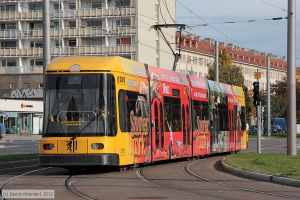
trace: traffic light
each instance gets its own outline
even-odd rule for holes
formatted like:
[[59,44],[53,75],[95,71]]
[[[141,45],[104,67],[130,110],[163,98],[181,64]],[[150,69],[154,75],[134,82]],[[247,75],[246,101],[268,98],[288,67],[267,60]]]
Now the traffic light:
[[254,106],[259,106],[260,101],[259,90],[259,82],[257,81],[258,82],[253,82],[253,102]]

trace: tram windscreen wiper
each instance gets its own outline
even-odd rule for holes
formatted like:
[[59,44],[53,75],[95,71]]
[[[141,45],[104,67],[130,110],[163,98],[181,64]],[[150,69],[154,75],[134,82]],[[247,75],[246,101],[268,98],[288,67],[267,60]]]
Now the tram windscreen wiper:
[[[84,118],[82,119],[86,118],[89,120],[84,122],[88,122],[80,129],[80,131],[74,135],[71,139],[72,140],[74,140],[81,135],[82,131],[83,133],[84,131],[92,122],[96,120],[96,116],[97,116],[96,112],[92,111],[81,111],[77,113],[80,113],[80,117],[78,118]],[[87,114],[87,113],[91,113],[92,115]],[[85,116],[82,114],[86,114],[86,116]],[[77,121],[80,122],[80,121],[81,120]]]

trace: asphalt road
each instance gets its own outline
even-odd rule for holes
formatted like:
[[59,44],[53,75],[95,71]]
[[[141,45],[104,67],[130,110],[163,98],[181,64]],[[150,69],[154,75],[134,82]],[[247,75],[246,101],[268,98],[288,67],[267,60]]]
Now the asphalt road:
[[20,154],[29,153],[38,153],[39,151],[39,140],[33,140],[27,139],[25,140],[10,140],[0,141],[0,155],[7,154],[17,154],[22,153]]
[[[25,162],[11,162],[0,165],[0,189],[4,190],[11,189],[46,189],[55,191],[55,199],[71,200],[75,199],[176,199],[233,200],[238,200],[243,199],[248,200],[271,199],[269,200],[290,199],[300,199],[300,188],[284,186],[277,184],[245,179],[223,172],[219,165],[219,161],[225,156],[217,156],[196,160],[184,160],[173,162],[155,164],[125,171],[96,169],[92,170],[81,170],[73,172],[59,168],[39,168],[37,160],[33,160]],[[280,152],[286,152],[286,139],[272,138],[262,139],[262,150],[265,153]],[[249,147],[248,152],[256,152],[255,146],[256,142],[255,138],[250,138]],[[27,144],[18,141],[18,146]],[[24,146],[19,148],[27,148]]]
[[[287,151],[287,139],[285,138],[266,137],[262,137],[261,142],[262,153],[286,153]],[[246,152],[257,152],[257,138],[252,136],[250,136],[249,139],[249,147]],[[298,153],[300,153],[300,138],[297,138],[297,143],[298,148],[297,149]]]

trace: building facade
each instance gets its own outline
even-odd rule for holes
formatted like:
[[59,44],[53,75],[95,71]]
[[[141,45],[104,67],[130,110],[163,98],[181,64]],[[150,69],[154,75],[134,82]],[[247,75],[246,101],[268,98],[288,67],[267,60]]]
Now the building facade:
[[[200,39],[199,37],[191,35],[186,35],[182,37],[181,49],[182,55],[177,67],[177,71],[188,74],[191,74],[203,77],[207,76],[209,67],[214,65],[214,57],[215,41],[212,39]],[[266,90],[267,84],[267,71],[266,54],[255,51],[249,51],[237,46],[232,44],[228,44],[221,42],[219,45],[219,51],[225,49],[231,58],[234,65],[240,68],[244,77],[244,84],[251,92],[253,87],[253,82],[257,80],[254,75],[255,72],[261,72],[260,86],[260,90]],[[287,74],[287,61],[274,55],[270,55],[270,83],[273,84],[277,81],[283,81]],[[177,42],[179,42],[179,38],[177,34]]]
[[[175,0],[166,0],[163,2],[159,0],[50,0],[50,32],[51,42],[50,46],[52,59],[56,57],[77,55],[86,56],[110,56],[117,55],[164,68],[167,68],[173,64],[173,55],[169,53],[169,48],[159,35],[154,29],[150,29],[153,25],[161,23],[174,23],[176,18],[175,11],[176,5]],[[42,89],[43,55],[43,0],[1,0],[0,7],[0,99],[16,100],[17,99],[42,101],[43,95]],[[165,29],[164,32],[166,37],[175,49],[175,29]],[[2,111],[2,116],[10,116],[10,110]]]

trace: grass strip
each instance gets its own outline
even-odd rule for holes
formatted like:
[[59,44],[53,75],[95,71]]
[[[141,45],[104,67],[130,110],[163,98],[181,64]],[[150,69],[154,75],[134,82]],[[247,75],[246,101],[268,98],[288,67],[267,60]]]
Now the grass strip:
[[23,160],[38,159],[38,155],[40,154],[37,153],[34,153],[30,154],[12,154],[0,155],[0,162],[15,161]]
[[236,168],[248,171],[262,173],[275,176],[291,178],[300,180],[300,156],[288,156],[284,154],[265,154],[245,153],[240,154],[232,155],[228,157],[225,161],[225,163]]

